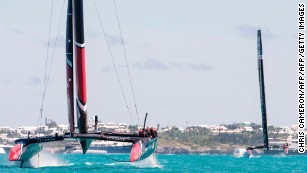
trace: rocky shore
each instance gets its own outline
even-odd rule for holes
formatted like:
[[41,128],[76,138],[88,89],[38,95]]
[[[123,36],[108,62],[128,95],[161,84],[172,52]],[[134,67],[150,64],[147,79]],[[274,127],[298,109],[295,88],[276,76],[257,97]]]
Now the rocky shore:
[[184,148],[176,147],[158,147],[156,151],[156,153],[161,154],[203,154],[214,155],[218,155],[233,154],[234,150],[235,149],[219,149],[221,150],[216,149],[212,149],[194,150]]

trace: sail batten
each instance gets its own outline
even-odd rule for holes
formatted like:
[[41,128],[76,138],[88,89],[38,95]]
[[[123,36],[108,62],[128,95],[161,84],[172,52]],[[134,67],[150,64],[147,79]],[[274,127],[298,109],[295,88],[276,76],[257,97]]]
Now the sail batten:
[[262,47],[261,30],[258,30],[257,33],[257,39],[258,65],[259,79],[260,93],[261,107],[262,119],[263,137],[264,146],[268,151],[269,149],[268,133],[267,128],[267,120],[266,105],[265,92],[264,77],[263,62],[262,53],[263,55]]

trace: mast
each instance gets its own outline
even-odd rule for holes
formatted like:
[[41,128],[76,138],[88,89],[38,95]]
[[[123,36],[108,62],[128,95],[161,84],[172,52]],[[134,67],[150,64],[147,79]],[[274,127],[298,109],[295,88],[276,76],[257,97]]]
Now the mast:
[[72,20],[72,0],[68,0],[67,14],[66,31],[66,72],[67,92],[67,99],[68,113],[68,117],[70,126],[70,130],[71,134],[73,134],[75,129],[74,128],[74,88],[73,71],[74,67],[73,66],[73,39]]
[[262,120],[263,136],[264,146],[268,151],[269,149],[268,135],[267,126],[267,120],[266,107],[265,94],[264,75],[263,69],[262,46],[261,34],[261,30],[258,30],[257,33],[257,39],[258,65],[259,79],[260,91],[261,109],[262,116]]
[[[76,67],[76,81],[77,97],[76,99],[77,117],[79,133],[84,134],[88,133],[87,114],[87,107],[86,86],[86,82],[85,59],[85,50],[84,33],[83,10],[83,0],[73,0],[73,24],[74,38]],[[80,143],[83,151],[83,154],[85,154],[89,147],[92,141],[91,139],[80,139]]]
[[74,0],[73,2],[73,6],[74,38],[75,52],[76,64],[75,62],[76,68],[76,84],[77,94],[76,103],[77,111],[78,125],[79,133],[87,133],[88,128],[87,121],[87,107],[86,86],[86,81],[85,60],[85,44],[84,40],[83,9],[83,1],[81,0]]

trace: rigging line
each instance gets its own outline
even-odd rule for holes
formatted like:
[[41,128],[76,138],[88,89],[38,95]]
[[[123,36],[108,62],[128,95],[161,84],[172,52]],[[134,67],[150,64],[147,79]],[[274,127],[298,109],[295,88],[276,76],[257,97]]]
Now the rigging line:
[[63,1],[62,9],[60,17],[60,20],[58,26],[56,37],[53,49],[51,63],[49,68],[47,81],[46,85],[46,89],[45,92],[47,92],[48,82],[49,84],[49,78],[50,76],[53,63],[55,52],[56,47],[59,33],[61,23],[63,14],[65,1]]
[[45,95],[46,86],[47,74],[48,64],[49,54],[50,40],[50,36],[52,24],[53,7],[53,0],[52,0],[51,7],[50,18],[49,29],[48,40],[47,49],[47,53],[45,65],[44,83],[43,90],[42,98],[42,102],[40,110],[40,114],[38,120],[37,119],[37,124],[38,126],[40,119],[41,121],[43,110],[43,106]]
[[134,102],[136,112],[138,121],[138,124],[140,124],[138,111],[136,101],[133,87],[132,82],[131,75],[128,63],[127,56],[124,44],[121,28],[118,15],[116,3],[115,1],[117,0],[113,0],[116,14],[118,25],[120,33],[122,45],[123,50],[125,59],[126,61],[126,65],[127,69],[130,82],[130,85],[131,89]]
[[[55,41],[51,58],[51,62],[49,67],[48,76],[47,73],[47,64],[49,56],[47,56],[46,65],[45,73],[44,86],[43,96],[42,103],[40,111],[40,119],[42,118],[44,103],[45,98],[49,81],[50,76],[53,62],[55,53],[55,50],[58,38],[61,22],[63,14],[63,12],[65,1],[63,1],[62,9],[60,17],[60,19],[58,27]],[[50,38],[50,34],[51,22],[50,23],[49,33],[48,44],[47,55],[49,55]],[[51,20],[53,18],[50,18],[50,22]],[[53,4],[53,0],[52,0],[52,4]]]
[[112,52],[110,47],[109,42],[107,38],[107,36],[103,26],[99,11],[98,10],[96,2],[96,0],[94,0],[94,2],[96,10],[100,23],[102,29],[104,34],[105,39],[107,44],[111,59],[112,59],[112,61],[117,77],[124,99],[128,112],[130,116],[130,118],[132,122],[132,124],[134,124],[130,110],[128,104],[126,97],[124,93],[123,87],[119,77],[119,74],[117,69],[115,63]]

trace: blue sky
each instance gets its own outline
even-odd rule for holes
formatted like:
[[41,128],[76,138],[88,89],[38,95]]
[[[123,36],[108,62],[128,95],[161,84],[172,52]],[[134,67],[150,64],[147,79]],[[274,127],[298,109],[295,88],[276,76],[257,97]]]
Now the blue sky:
[[[268,123],[278,125],[291,125],[297,123],[297,47],[296,41],[297,29],[297,1],[248,1],[239,0],[229,1],[173,0],[163,1],[117,0],[116,2],[136,98],[141,121],[147,111],[149,113],[148,124],[175,125],[182,126],[196,124],[215,124],[248,121],[261,123],[257,62],[256,30],[262,28],[263,51],[268,115]],[[14,127],[21,125],[37,125],[42,97],[50,18],[51,2],[34,0],[22,1],[11,0],[3,2],[0,8],[0,32],[2,52],[0,70],[0,95],[2,108],[0,126],[6,125]],[[89,115],[99,115],[99,119],[105,122],[122,122],[131,123],[122,95],[99,22],[93,0],[85,0],[84,7],[87,76],[88,110]],[[60,21],[64,1],[54,1],[49,56],[52,57],[54,41],[57,39],[51,73],[45,101],[43,115],[60,123],[67,123],[65,57],[65,28],[67,3],[65,0],[63,15]],[[113,1],[97,0],[97,4],[105,28],[124,88],[130,109],[133,114],[133,122],[137,121],[119,33]],[[56,38],[59,24],[59,34]]]

